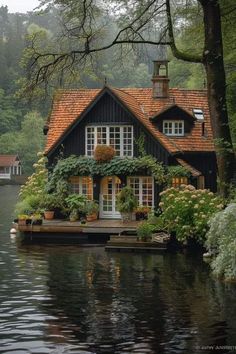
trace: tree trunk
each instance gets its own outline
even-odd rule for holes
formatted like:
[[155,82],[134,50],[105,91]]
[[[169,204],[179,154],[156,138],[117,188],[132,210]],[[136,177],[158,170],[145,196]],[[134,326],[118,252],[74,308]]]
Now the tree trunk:
[[207,78],[208,101],[215,143],[217,158],[219,181],[219,192],[223,197],[227,197],[229,192],[230,184],[234,171],[234,155],[229,125],[226,98],[226,81],[223,57],[223,50],[221,26],[221,21],[219,1],[217,0],[199,0],[202,6],[204,15],[205,39],[205,46],[203,56],[203,63],[205,67]]

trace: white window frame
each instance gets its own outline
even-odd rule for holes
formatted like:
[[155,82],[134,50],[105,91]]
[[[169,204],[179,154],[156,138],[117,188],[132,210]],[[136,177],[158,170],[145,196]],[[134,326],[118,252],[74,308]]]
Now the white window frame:
[[[184,120],[163,120],[163,133],[168,136],[184,136]],[[175,124],[178,124],[178,131],[179,129],[179,125],[182,124],[182,133],[175,133]],[[168,131],[166,131],[165,123],[166,124],[167,122],[168,126],[169,124]],[[170,133],[169,129],[171,125],[171,131]]]
[[[150,208],[154,208],[154,192],[155,194],[154,185],[154,178],[151,176],[130,176],[128,177],[127,178],[127,183],[129,187],[130,185],[130,178],[135,178],[139,179],[139,195],[138,202],[139,206],[150,207]],[[142,189],[143,183],[143,179],[146,178],[151,178],[152,180],[152,205],[143,205],[143,187]]]
[[[88,125],[90,126],[86,126],[85,141],[85,152],[86,156],[93,157],[93,153],[89,154],[90,150],[91,151],[88,147],[88,129],[93,127],[94,131],[94,151],[97,145],[97,132],[98,128],[106,128],[106,144],[104,144],[110,146],[110,128],[119,128],[120,130],[120,155],[116,156],[123,157],[133,157],[134,150],[133,127],[132,125]],[[129,155],[123,153],[125,152],[124,145],[124,128],[131,128],[131,144],[127,144],[131,146],[130,153]]]

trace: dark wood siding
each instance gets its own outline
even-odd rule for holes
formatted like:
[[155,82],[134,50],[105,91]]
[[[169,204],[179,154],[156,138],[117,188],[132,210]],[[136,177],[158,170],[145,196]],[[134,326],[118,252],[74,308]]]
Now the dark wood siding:
[[153,119],[153,123],[157,126],[160,132],[163,132],[163,120],[184,120],[184,128],[185,134],[186,134],[190,133],[191,129],[192,129],[195,122],[193,117],[188,113],[177,106],[174,106],[168,110],[165,111],[155,118]]
[[80,156],[81,155],[85,155],[85,129],[87,125],[133,125],[134,135],[134,156],[138,156],[138,148],[135,142],[141,134],[144,134],[145,140],[145,148],[147,153],[152,155],[165,164],[168,163],[169,154],[162,146],[146,129],[138,120],[134,117],[114,98],[106,92],[101,98],[87,114],[82,121],[77,124],[68,136],[64,139],[63,144],[54,151],[49,157],[49,164],[51,166],[61,151],[64,157],[68,157],[72,154]]
[[[218,191],[217,190],[217,168],[216,157],[215,153],[186,153],[186,154],[179,156],[181,158],[187,162],[198,170],[204,175],[205,179],[205,188],[209,189],[214,192]],[[174,161],[170,161],[171,164]]]

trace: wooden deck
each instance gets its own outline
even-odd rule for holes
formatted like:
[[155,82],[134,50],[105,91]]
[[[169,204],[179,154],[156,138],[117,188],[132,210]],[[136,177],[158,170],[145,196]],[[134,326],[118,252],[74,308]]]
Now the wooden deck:
[[167,250],[167,243],[165,242],[152,242],[154,241],[146,242],[138,241],[136,236],[120,235],[117,236],[111,236],[107,243],[105,247],[105,250],[110,251],[114,251],[121,252],[119,251],[135,252],[162,252]]
[[120,220],[107,220],[101,219],[90,222],[87,222],[84,226],[79,222],[73,222],[62,220],[54,220],[56,219],[50,221],[44,220],[42,225],[30,225],[20,226],[16,224],[17,230],[24,233],[32,233],[30,234],[39,233],[64,233],[87,234],[107,234],[109,235],[114,234],[118,234],[124,231],[136,231],[137,227],[140,222],[138,221],[123,222]]
[[85,246],[105,246],[106,251],[143,252],[164,252],[167,248],[165,243],[149,242],[145,242],[137,241],[136,231],[140,221],[123,222],[120,220],[104,220],[102,219],[90,222],[84,225],[79,222],[73,222],[62,220],[54,220],[50,221],[44,220],[42,225],[27,225],[23,226],[15,224],[16,229],[23,235],[23,240],[33,242],[33,241],[51,243],[71,243],[71,242]]

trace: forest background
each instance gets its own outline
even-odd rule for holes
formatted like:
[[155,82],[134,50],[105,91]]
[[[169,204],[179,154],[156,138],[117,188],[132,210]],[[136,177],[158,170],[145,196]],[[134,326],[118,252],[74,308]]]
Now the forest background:
[[[170,51],[166,51],[156,46],[144,45],[136,46],[135,51],[131,46],[125,48],[125,56],[122,52],[124,49],[117,46],[98,54],[94,57],[88,59],[83,69],[74,67],[71,72],[64,75],[60,73],[45,87],[38,87],[33,96],[25,92],[24,88],[28,80],[29,72],[29,62],[30,46],[33,40],[39,48],[45,46],[52,47],[57,44],[57,37],[63,26],[60,12],[55,7],[51,7],[49,11],[29,12],[25,14],[16,13],[11,15],[6,6],[0,6],[0,13],[0,146],[0,154],[18,154],[22,161],[25,174],[31,174],[33,164],[37,159],[37,152],[43,150],[45,141],[43,133],[43,127],[49,114],[53,95],[58,88],[98,88],[104,86],[105,78],[109,85],[117,87],[151,87],[152,61],[167,55],[170,62],[169,66],[170,86],[191,89],[204,89],[206,81],[202,64],[187,63],[173,58]],[[234,144],[236,144],[236,61],[236,11],[231,11],[222,16],[225,69],[227,76],[227,97],[232,137]],[[192,41],[193,36],[201,33],[201,17],[196,16],[195,8],[182,9],[188,12],[187,23],[179,26],[177,41],[180,48],[191,51]],[[110,36],[117,31],[115,25],[110,28]],[[181,19],[184,14],[179,14]]]

